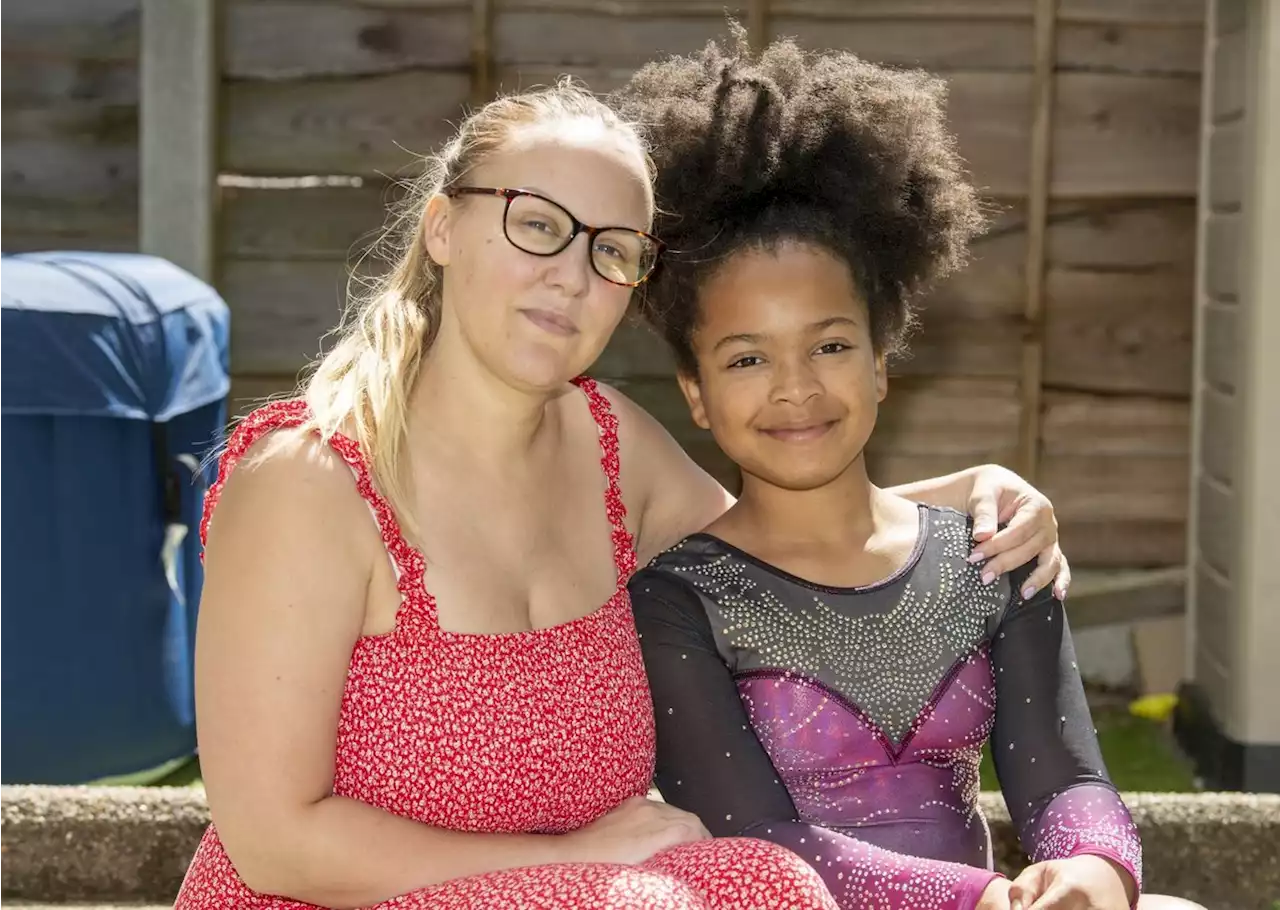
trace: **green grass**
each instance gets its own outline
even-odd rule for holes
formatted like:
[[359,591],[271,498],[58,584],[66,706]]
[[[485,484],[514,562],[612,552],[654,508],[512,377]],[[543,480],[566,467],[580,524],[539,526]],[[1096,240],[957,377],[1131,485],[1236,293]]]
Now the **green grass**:
[[197,758],[192,757],[167,763],[159,767],[131,774],[115,776],[94,781],[92,785],[103,786],[197,786],[202,784],[199,762]]
[[[1093,713],[1104,758],[1114,783],[1121,791],[1172,792],[1190,792],[1195,790],[1192,772],[1174,746],[1166,729],[1157,723],[1130,715],[1122,706],[1094,707]],[[97,782],[105,785],[198,786],[202,784],[198,759],[189,759],[137,774],[121,776]],[[988,749],[984,749],[984,758],[981,768],[982,789],[1000,790]]]
[[[1120,791],[1189,792],[1195,790],[1192,772],[1174,746],[1166,729],[1161,724],[1131,715],[1121,707],[1094,708],[1093,714],[1105,762],[1115,785]],[[984,749],[984,758],[981,768],[983,790],[1000,790],[988,752]]]

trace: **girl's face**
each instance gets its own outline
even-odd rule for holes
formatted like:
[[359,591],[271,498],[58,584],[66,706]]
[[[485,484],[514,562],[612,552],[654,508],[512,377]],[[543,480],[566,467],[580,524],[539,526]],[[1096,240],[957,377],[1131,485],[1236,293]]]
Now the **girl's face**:
[[787,490],[811,490],[833,481],[861,457],[887,389],[884,357],[873,349],[867,308],[856,290],[848,266],[822,248],[800,243],[785,243],[772,250],[750,250],[735,254],[702,286],[698,301],[700,319],[692,340],[699,376],[679,376],[696,424],[711,431],[720,447],[746,474]]
[[[425,223],[425,242],[430,256],[444,268],[442,323],[438,346],[463,341],[488,371],[513,387],[539,391],[555,389],[596,361],[625,313],[633,289],[608,282],[591,266],[592,242],[584,231],[557,255],[538,256],[516,247],[504,225],[505,199],[494,195],[471,194],[432,200]],[[463,186],[530,190],[561,208],[537,202],[536,219],[522,208],[514,208],[515,229],[549,232],[550,211],[566,212],[587,225],[647,231],[652,217],[651,191],[642,152],[630,138],[596,121],[585,119],[519,127],[500,151],[489,156],[460,182]],[[534,205],[530,199],[522,199],[518,206]]]

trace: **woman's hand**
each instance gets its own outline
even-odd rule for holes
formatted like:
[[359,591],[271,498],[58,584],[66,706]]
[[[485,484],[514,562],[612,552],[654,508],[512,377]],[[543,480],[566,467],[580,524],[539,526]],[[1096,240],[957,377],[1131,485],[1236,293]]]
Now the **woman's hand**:
[[[974,518],[974,537],[977,544],[969,560],[973,562],[985,560],[983,578],[988,581],[1036,559],[1037,567],[1027,580],[1022,593],[1026,599],[1053,581],[1055,598],[1065,600],[1071,579],[1069,566],[1058,545],[1058,526],[1052,503],[1038,490],[1014,472],[997,465],[988,465],[975,469],[966,511]],[[1007,523],[1003,529],[997,529],[1001,523]]]
[[1067,859],[1044,862],[1030,866],[1012,883],[1010,890],[1010,905],[1013,910],[1126,910],[1134,904],[1136,886],[1128,872],[1104,857],[1089,855],[1082,855]]
[[641,795],[630,799],[588,825],[564,836],[571,844],[570,853],[572,861],[638,864],[667,849],[683,844],[709,838],[710,834],[695,815]]

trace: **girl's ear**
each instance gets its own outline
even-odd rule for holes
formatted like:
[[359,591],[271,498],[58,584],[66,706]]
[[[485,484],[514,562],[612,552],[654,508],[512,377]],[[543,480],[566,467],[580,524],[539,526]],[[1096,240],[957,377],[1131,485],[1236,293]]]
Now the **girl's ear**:
[[706,430],[710,429],[702,396],[701,388],[697,378],[681,370],[677,374],[677,380],[688,405],[694,423],[700,428]]

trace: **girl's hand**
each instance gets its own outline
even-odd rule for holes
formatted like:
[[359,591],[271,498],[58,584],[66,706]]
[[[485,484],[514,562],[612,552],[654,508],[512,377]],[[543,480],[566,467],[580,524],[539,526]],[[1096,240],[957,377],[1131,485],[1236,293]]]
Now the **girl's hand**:
[[1044,862],[1028,867],[1012,884],[1010,891],[1011,910],[1126,910],[1134,904],[1136,885],[1127,871],[1101,856],[1082,855],[1067,859]]
[[[1058,526],[1052,503],[1039,491],[1014,472],[996,465],[987,465],[976,470],[968,502],[968,510],[974,520],[974,537],[977,544],[970,559],[973,563],[985,560],[983,580],[991,580],[1036,559],[1037,567],[1029,577],[1022,592],[1024,600],[1053,581],[1055,598],[1065,600],[1071,579],[1070,569],[1058,545]],[[1003,529],[997,530],[1000,523],[1007,523]]]

